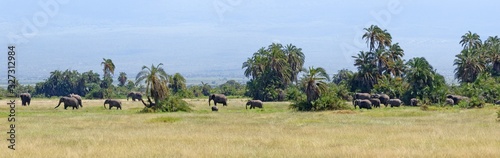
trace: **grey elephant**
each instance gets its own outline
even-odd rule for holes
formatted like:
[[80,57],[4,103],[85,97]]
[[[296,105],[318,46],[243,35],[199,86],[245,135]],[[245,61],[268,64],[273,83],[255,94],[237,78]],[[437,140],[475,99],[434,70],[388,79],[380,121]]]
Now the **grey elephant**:
[[454,103],[454,105],[458,105],[460,102],[460,101],[464,100],[468,100],[469,98],[464,96],[458,95],[447,95],[447,98],[453,99]]
[[355,110],[357,105],[361,110],[363,108],[368,109],[372,109],[372,102],[371,104],[370,100],[366,99],[356,99],[354,102],[354,103]]
[[109,104],[109,109],[110,111],[112,107],[116,107],[116,108],[121,110],[122,109],[121,106],[121,102],[117,100],[110,99],[106,99],[108,100],[105,100],[104,105],[104,109],[105,108],[107,107],[105,105],[108,104]]
[[494,104],[499,105],[500,105],[500,100],[496,100],[495,99]]
[[384,94],[375,94],[370,97],[374,98],[378,98],[380,101],[382,105],[383,103],[385,107],[387,107],[389,103],[390,97],[388,95]]
[[390,104],[391,108],[394,107],[400,107],[402,105],[402,101],[399,99],[390,99],[389,102],[389,106]]
[[128,102],[129,98],[132,98],[132,102],[133,101],[139,100],[137,101],[142,101],[142,93],[138,92],[130,92],[127,96],[127,100]]
[[221,103],[224,105],[222,106],[227,106],[227,97],[223,94],[213,94],[209,96],[209,100],[208,102],[210,107],[211,104],[209,103],[213,100],[214,101],[214,105],[217,106],[217,103]]
[[454,100],[450,98],[446,98],[445,103],[446,105],[450,105],[453,106],[454,104]]
[[83,107],[82,103],[82,99],[80,95],[76,94],[72,94],[74,93],[70,94],[69,93],[68,97],[72,97],[76,99],[77,99],[78,103],[80,107]]
[[415,98],[412,98],[410,101],[410,105],[413,106],[418,106],[419,100]]
[[218,107],[217,106],[213,106],[211,107],[212,111],[213,112],[218,112]]
[[255,109],[255,107],[262,108],[263,108],[263,102],[260,100],[249,100],[246,104],[245,108],[246,107],[247,110],[247,106],[250,105],[250,109]]
[[59,107],[61,103],[64,103],[64,109],[68,109],[66,108],[70,106],[74,109],[76,108],[77,110],[79,107],[78,100],[76,98],[64,96],[65,97],[60,98],[59,104],[55,107],[55,108]]
[[366,93],[355,93],[353,97],[353,104],[355,104],[355,101],[358,99],[370,99],[371,95],[372,94]]
[[26,106],[27,104],[29,107],[31,100],[31,95],[28,93],[21,93],[20,96],[22,102],[22,106]]
[[377,98],[371,98],[369,99],[373,107],[378,108],[380,108],[381,101]]

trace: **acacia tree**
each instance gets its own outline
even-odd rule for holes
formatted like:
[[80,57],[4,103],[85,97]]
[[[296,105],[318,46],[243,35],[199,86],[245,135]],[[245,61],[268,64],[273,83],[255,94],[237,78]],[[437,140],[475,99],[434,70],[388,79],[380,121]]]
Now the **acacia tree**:
[[[152,107],[158,104],[160,100],[162,100],[169,96],[169,92],[167,84],[168,82],[168,75],[161,66],[164,65],[161,63],[156,66],[152,65],[150,66],[152,67],[143,66],[141,71],[137,74],[136,79],[136,85],[141,84],[139,83],[144,82],[146,85],[146,94],[148,98],[148,101],[150,101],[150,105],[149,106],[145,104],[146,107]],[[151,102],[150,97],[149,99],[150,95],[152,98],[153,96],[154,102]]]

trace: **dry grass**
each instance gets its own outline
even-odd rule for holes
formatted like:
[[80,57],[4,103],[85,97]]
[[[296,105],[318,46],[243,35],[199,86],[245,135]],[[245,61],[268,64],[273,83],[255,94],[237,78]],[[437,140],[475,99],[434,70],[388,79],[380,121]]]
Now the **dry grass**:
[[[187,101],[193,105],[194,113],[176,113],[144,114],[136,113],[143,107],[142,103],[123,100],[123,110],[105,110],[101,100],[84,100],[84,109],[76,110],[53,109],[58,100],[34,99],[29,107],[17,106],[16,128],[17,138],[16,151],[7,150],[8,143],[4,138],[1,142],[0,157],[500,157],[500,124],[496,119],[499,108],[491,105],[481,109],[460,110],[455,108],[435,111],[422,111],[418,108],[406,107],[392,109],[388,108],[369,110],[355,110],[320,112],[295,112],[288,110],[288,103],[265,103],[265,109],[244,110],[245,99],[231,99],[227,107],[219,107],[219,113],[211,112],[206,99],[192,99]],[[8,126],[6,100],[1,100],[0,118],[5,120],[0,122],[0,126],[5,139]]]

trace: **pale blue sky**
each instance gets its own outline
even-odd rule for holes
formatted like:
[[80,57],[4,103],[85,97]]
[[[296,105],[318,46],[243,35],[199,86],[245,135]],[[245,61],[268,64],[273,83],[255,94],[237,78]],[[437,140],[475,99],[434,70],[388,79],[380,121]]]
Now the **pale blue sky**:
[[[26,1],[10,0],[3,0],[0,9],[0,42],[4,47],[5,55],[9,44],[15,44],[18,52],[18,76],[30,78],[48,75],[50,71],[70,69],[82,71],[94,70],[101,73],[101,58],[111,58],[117,67],[117,72],[127,72],[132,79],[143,65],[162,62],[169,73],[180,72],[186,76],[203,75],[243,77],[241,64],[257,50],[274,42],[291,43],[303,49],[306,56],[306,66],[324,67],[330,75],[343,68],[354,70],[352,55],[367,48],[361,37],[364,28],[372,24],[376,24],[390,32],[394,42],[400,43],[406,54],[405,59],[420,56],[426,57],[439,72],[448,77],[453,77],[453,57],[461,50],[460,37],[469,30],[479,34],[482,39],[499,34],[500,23],[498,19],[500,2],[491,0],[474,1],[456,0],[433,1],[429,0],[387,0],[367,1],[355,0],[351,1],[331,0],[301,1],[269,0],[152,0],[148,1],[126,0],[119,1],[83,0],[59,0],[30,0]],[[50,7],[48,13],[39,2],[56,2],[57,8],[56,12],[50,12],[55,7]],[[24,38],[24,43],[11,40],[14,34]],[[26,26],[33,26],[39,31],[28,30]],[[26,36],[21,33],[27,30],[31,33]],[[0,73],[5,74],[5,69],[0,69]],[[215,73],[208,70],[220,70]]]

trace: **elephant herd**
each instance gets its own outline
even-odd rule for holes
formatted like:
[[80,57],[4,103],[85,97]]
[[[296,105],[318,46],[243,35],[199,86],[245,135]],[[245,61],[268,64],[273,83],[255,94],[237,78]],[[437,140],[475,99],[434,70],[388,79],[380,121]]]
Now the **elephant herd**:
[[[72,109],[76,109],[83,108],[82,99],[83,98],[79,95],[75,94],[69,94],[69,95],[61,97],[59,100],[58,104],[54,109],[58,108],[61,104],[64,104],[64,109],[71,107]],[[227,106],[227,97],[223,94],[213,94],[209,96],[209,107],[212,100],[213,100],[215,106],[212,107],[212,111],[218,111],[217,103],[224,105],[222,106]],[[106,99],[104,102],[104,108],[106,108],[106,104],[108,104],[110,110],[112,107],[116,107],[116,109],[122,109],[122,104],[120,101],[112,99]],[[249,100],[246,104],[245,108],[248,109],[248,106],[250,106],[250,109],[261,108],[263,108],[263,102],[259,100]],[[22,101],[22,105],[25,106],[30,105],[31,99],[31,95],[28,93],[22,93],[19,95]],[[127,96],[127,100],[132,97],[132,101],[143,101],[142,98],[142,94],[139,92],[130,92]]]
[[[386,107],[399,107],[404,103],[399,99],[395,98],[391,99],[387,94],[356,93],[353,97],[353,104],[355,108],[366,109],[379,108],[382,104]],[[83,107],[82,102],[82,97],[76,94],[69,94],[68,96],[64,96],[59,99],[59,104],[54,108],[58,108],[63,102],[64,106],[64,110],[70,107],[74,109],[78,109]],[[212,111],[218,111],[217,103],[224,105],[222,106],[227,106],[227,97],[223,94],[213,94],[209,96],[209,107],[213,99],[214,105],[215,106],[211,107]],[[468,97],[457,95],[450,95],[452,94],[446,96],[445,104],[453,106],[454,105],[458,105],[462,101],[469,101]],[[120,101],[112,99],[106,99],[104,102],[104,108],[106,108],[106,104],[108,104],[110,109],[114,107],[121,110],[122,103]],[[263,102],[259,100],[248,100],[245,106],[246,110],[250,105],[250,109],[263,108]],[[18,95],[21,98],[23,106],[29,106],[31,101],[31,95],[28,93],[22,93]],[[127,100],[132,97],[132,101],[143,101],[141,92],[130,92],[127,96]],[[413,97],[410,101],[410,106],[418,106],[419,100]],[[500,99],[494,103],[496,104],[500,104]]]
[[[361,109],[365,108],[366,109],[372,109],[372,107],[379,108],[381,104],[385,105],[385,107],[389,107],[387,106],[390,105],[390,107],[400,107],[403,103],[401,100],[396,98],[392,99],[387,95],[385,94],[380,94],[360,93],[356,93],[354,96],[353,104],[355,108],[359,107]],[[446,96],[445,105],[457,105],[462,101],[469,101],[469,98],[464,96],[456,95],[452,95],[450,94]],[[410,106],[418,106],[419,104],[419,100],[415,98],[411,98],[413,99],[410,99]],[[500,104],[500,101],[496,101],[495,104]]]
[[[58,104],[54,109],[58,108],[61,104],[61,103],[64,104],[64,109],[66,109],[69,107],[73,108],[71,109],[76,109],[83,108],[82,99],[83,98],[79,95],[75,94],[69,94],[69,95],[61,97],[59,100]],[[108,104],[110,110],[112,107],[116,107],[116,108],[121,110],[122,108],[121,107],[122,103],[120,101],[112,99],[106,99],[104,102],[104,108],[106,108],[106,104]],[[28,93],[22,93],[18,96],[21,98],[22,104],[24,106],[29,106],[31,101],[31,95]],[[142,94],[136,92],[132,92],[128,94],[127,101],[129,96],[132,97],[133,101],[138,100],[142,100]]]
[[[227,97],[223,94],[211,94],[213,95],[209,95],[209,100],[208,102],[210,107],[211,105],[212,99],[214,103],[214,106],[211,107],[212,111],[216,112],[217,111],[218,111],[217,103],[219,103],[223,105],[223,106],[227,106]],[[248,100],[245,106],[245,107],[247,110],[249,105],[250,107],[250,109],[255,109],[256,107],[259,108],[263,108],[263,102],[260,100]]]
[[[402,101],[399,99],[390,99],[389,95],[383,94],[373,94],[373,95],[369,93],[356,93],[353,98],[353,104],[355,108],[359,107],[361,109],[365,108],[366,109],[372,109],[372,107],[379,108],[382,103],[387,108],[389,104],[391,108],[392,107],[398,107],[402,105]],[[415,101],[417,101],[416,98]],[[415,105],[417,104],[416,102]]]

